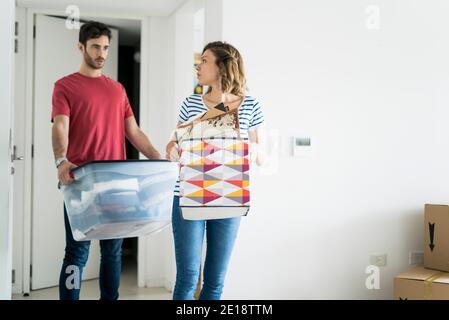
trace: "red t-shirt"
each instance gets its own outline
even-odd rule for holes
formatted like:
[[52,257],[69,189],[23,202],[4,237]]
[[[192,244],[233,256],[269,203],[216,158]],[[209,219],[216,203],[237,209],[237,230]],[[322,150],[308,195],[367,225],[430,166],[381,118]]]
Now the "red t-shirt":
[[51,121],[56,115],[66,115],[70,118],[69,135],[69,141],[67,153],[68,160],[78,166],[87,162],[95,160],[126,160],[125,135],[125,119],[133,115],[124,87],[120,83],[105,76],[94,78],[85,76],[77,72],[62,78],[55,83],[53,92]]

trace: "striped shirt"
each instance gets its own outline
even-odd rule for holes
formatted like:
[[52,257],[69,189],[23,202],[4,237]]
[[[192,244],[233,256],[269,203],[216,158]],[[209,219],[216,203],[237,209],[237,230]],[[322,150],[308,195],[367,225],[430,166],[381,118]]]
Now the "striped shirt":
[[[243,138],[248,138],[248,130],[253,130],[262,125],[264,119],[260,103],[253,97],[249,96],[245,96],[239,108],[240,136]],[[203,100],[202,95],[198,94],[193,94],[185,99],[182,103],[179,112],[178,121],[182,123],[191,121],[199,117],[209,110]],[[179,197],[179,178],[175,187],[175,195]]]

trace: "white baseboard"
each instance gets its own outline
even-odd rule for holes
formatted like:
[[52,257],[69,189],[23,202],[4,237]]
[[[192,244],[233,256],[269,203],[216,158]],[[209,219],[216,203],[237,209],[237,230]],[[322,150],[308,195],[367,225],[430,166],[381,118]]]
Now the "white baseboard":
[[164,284],[164,288],[168,291],[172,293],[174,288],[174,282],[172,280],[165,278]]
[[12,294],[21,294],[23,293],[22,290],[21,286],[20,286],[17,284],[13,284],[12,287]]
[[145,282],[145,287],[150,288],[158,287],[158,288],[162,287],[166,289],[167,291],[172,292],[173,292],[174,284],[174,282],[166,278],[153,278],[151,279],[147,279]]
[[164,287],[165,282],[165,278],[149,278],[151,279],[146,279],[145,283],[145,287],[149,288],[156,287]]

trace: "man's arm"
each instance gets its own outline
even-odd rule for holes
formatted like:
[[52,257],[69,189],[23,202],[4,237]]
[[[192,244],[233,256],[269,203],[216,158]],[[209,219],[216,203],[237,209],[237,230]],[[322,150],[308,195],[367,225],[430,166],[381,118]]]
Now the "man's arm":
[[127,138],[137,150],[143,154],[149,159],[161,159],[161,155],[153,146],[146,135],[142,131],[137,125],[134,115],[125,119],[125,132]]
[[[52,129],[52,141],[53,149],[55,160],[61,158],[65,158],[66,156],[68,146],[69,122],[69,117],[63,115],[59,115],[54,117],[53,121],[54,121]],[[70,170],[77,166],[67,160],[66,160],[58,166],[58,178],[61,183],[65,185],[70,183],[74,180],[70,175]]]

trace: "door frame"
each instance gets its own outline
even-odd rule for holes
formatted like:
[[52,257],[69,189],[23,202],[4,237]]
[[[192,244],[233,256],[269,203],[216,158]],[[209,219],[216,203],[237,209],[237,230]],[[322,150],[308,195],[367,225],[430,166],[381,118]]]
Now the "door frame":
[[13,111],[14,107],[14,67],[15,63],[14,48],[14,24],[15,10],[14,1],[8,0],[1,4],[2,15],[1,28],[1,37],[5,44],[3,49],[2,58],[5,65],[4,71],[1,75],[2,86],[1,91],[1,103],[5,105],[2,109],[1,115],[2,119],[1,123],[2,127],[1,132],[2,137],[1,144],[1,159],[2,165],[1,169],[2,187],[0,222],[0,254],[2,255],[0,263],[0,300],[11,300],[12,276],[11,272],[13,251],[12,246],[13,211],[12,210],[13,186],[14,180],[13,175],[14,163],[11,157],[13,149],[14,136],[13,132],[14,122],[13,123],[14,115]]
[[[24,203],[23,230],[22,274],[17,276],[22,278],[22,294],[29,295],[31,288],[31,243],[32,200],[33,192],[32,188],[33,166],[32,154],[33,140],[33,112],[26,112],[25,120],[24,173],[24,182],[23,199]],[[148,95],[149,73],[149,45],[150,41],[148,31],[149,21],[150,17],[139,15],[120,14],[109,12],[104,12],[100,13],[88,10],[82,12],[82,17],[103,17],[120,19],[139,20],[141,24],[141,31],[140,38],[141,43],[140,52],[140,102],[139,106],[140,118],[140,127],[144,132],[148,132],[148,105],[149,99]],[[25,110],[33,110],[34,92],[34,42],[33,31],[36,14],[67,16],[66,12],[62,10],[39,9],[26,7],[21,7],[26,10],[26,51],[25,56],[26,72],[24,81],[26,88],[26,97]],[[142,241],[142,237],[138,237],[138,266],[137,270],[139,287],[145,286],[146,256],[147,252],[146,247],[146,241]]]

